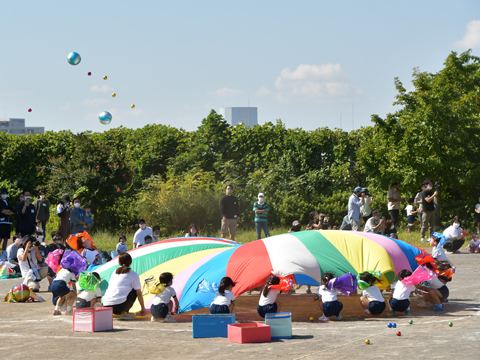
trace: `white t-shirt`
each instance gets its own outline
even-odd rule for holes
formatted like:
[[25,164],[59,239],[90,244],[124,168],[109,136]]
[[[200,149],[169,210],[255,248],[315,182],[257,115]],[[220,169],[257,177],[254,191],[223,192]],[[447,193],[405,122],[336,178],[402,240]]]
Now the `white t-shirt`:
[[443,233],[444,237],[445,236],[447,240],[452,238],[456,238],[457,236],[461,235],[462,231],[463,231],[461,227],[458,227],[456,230],[451,224]]
[[444,286],[445,284],[439,280],[437,276],[435,276],[435,277],[430,280],[429,279],[430,287],[433,289],[438,289]]
[[419,204],[418,210],[416,210],[420,213],[422,213],[422,198],[423,200],[422,192],[418,192],[420,193],[417,193],[414,199],[414,203],[417,204]]
[[55,278],[54,281],[63,281],[67,284],[70,282],[75,282],[77,281],[74,273],[66,269],[62,268],[58,273]]
[[480,245],[480,239],[477,238],[477,241],[476,241],[472,239],[470,242],[469,246],[472,247],[476,248],[477,247]]
[[432,257],[438,261],[448,261],[448,257],[445,254],[444,250],[435,246],[432,250]]
[[119,242],[116,247],[117,252],[119,252],[124,253],[128,251],[128,247],[126,243],[123,243]]
[[[392,188],[389,189],[387,193],[387,200],[388,198],[393,199],[400,199],[401,197],[400,193],[397,189],[392,187]],[[400,202],[388,202],[388,210],[399,210],[400,208]]]
[[[375,227],[379,225],[380,219],[377,224],[374,217],[372,217],[366,221],[364,229],[364,232],[373,232],[375,231]],[[383,231],[384,226],[382,224],[377,230],[378,233],[381,233],[382,229]]]
[[372,213],[372,209],[371,206],[372,202],[371,197],[365,197],[364,201],[364,205],[361,206],[360,211],[361,211],[363,215],[362,215],[363,217],[368,216]]
[[393,294],[393,298],[398,300],[402,300],[409,299],[410,293],[416,289],[415,285],[411,284],[406,285],[401,282],[402,281],[397,281],[395,285],[395,288]]
[[145,244],[145,237],[148,235],[152,236],[152,240],[153,239],[152,232],[152,228],[148,227],[147,226],[145,230],[143,230],[140,228],[135,232],[133,243],[135,244],[139,244],[139,246],[141,246]]
[[366,298],[370,301],[372,301],[385,302],[385,301],[380,290],[376,285],[373,285],[368,288],[362,291],[362,296]]
[[141,290],[141,284],[140,279],[138,274],[131,269],[128,273],[124,274],[117,274],[114,272],[111,276],[109,284],[106,292],[103,298],[103,304],[106,306],[116,305],[124,303],[129,293],[133,290]]
[[329,290],[323,285],[322,285],[318,287],[317,291],[317,295],[321,296],[323,302],[328,302],[335,301],[337,300],[337,296],[338,290],[336,289]]
[[167,286],[163,291],[155,296],[152,302],[153,305],[157,305],[162,303],[167,305],[172,297],[176,297],[176,293],[174,289],[170,286]]
[[101,298],[102,296],[102,291],[100,287],[98,286],[95,292],[90,290],[82,290],[77,297],[77,298],[82,299],[86,301],[90,301],[96,298]]
[[405,211],[406,209],[407,216],[411,216],[412,215],[412,211],[414,210],[413,206],[409,204],[410,205],[406,206]]
[[263,294],[263,290],[262,288],[261,295],[259,301],[259,305],[262,306],[263,306],[275,303],[277,297],[280,293],[281,291],[277,289],[270,289],[266,297]]
[[228,290],[225,290],[225,296],[220,295],[222,294],[217,293],[213,302],[212,303],[212,304],[219,305],[225,305],[229,306],[234,300],[235,302],[235,297],[233,293]]
[[27,256],[29,262],[20,260],[20,255],[23,255],[25,250],[24,248],[19,248],[17,252],[17,256],[22,276],[22,277],[26,277],[29,270],[30,270],[29,261],[32,268],[33,269],[37,269],[38,267],[36,255],[36,252],[33,247],[32,246],[31,251]]

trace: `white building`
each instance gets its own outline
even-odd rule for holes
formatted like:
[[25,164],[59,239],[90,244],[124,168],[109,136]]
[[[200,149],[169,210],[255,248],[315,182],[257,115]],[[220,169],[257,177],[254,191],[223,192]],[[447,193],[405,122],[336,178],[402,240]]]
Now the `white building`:
[[44,127],[25,127],[25,119],[13,118],[4,118],[0,120],[0,131],[6,132],[12,134],[20,135],[29,134],[38,134],[46,132]]
[[230,125],[234,126],[242,122],[245,126],[253,126],[258,124],[258,112],[257,107],[228,107],[224,108],[220,108],[219,112]]

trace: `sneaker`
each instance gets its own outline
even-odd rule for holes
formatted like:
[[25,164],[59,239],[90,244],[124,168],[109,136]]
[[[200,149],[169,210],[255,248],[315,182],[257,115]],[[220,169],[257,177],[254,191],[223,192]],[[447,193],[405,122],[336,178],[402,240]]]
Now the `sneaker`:
[[412,314],[411,310],[406,310],[405,313],[405,315],[411,315]]
[[56,310],[54,310],[53,315],[55,316],[62,315],[62,313],[60,311]]
[[317,319],[320,321],[327,322],[329,321],[329,318],[324,315],[323,315]]
[[437,311],[442,311],[443,309],[443,305],[441,304],[437,304],[436,306],[432,307],[432,310]]
[[423,238],[421,238],[420,241],[423,242],[426,240]]
[[120,316],[120,320],[135,320],[136,317],[135,314],[127,313],[122,313]]
[[170,316],[172,315],[168,314],[167,314],[164,320],[165,323],[172,323],[177,321],[177,320]]
[[342,318],[343,318],[341,314],[340,313],[337,317],[336,315],[336,320],[342,320]]
[[388,310],[387,315],[395,315],[395,311],[393,310],[389,311]]
[[307,289],[306,292],[308,294],[312,294],[312,291],[309,289]]

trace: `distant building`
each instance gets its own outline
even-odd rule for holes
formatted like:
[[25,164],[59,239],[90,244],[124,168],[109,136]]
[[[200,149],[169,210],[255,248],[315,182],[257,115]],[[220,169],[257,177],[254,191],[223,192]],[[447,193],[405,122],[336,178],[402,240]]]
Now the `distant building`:
[[225,108],[221,108],[219,112],[230,125],[234,126],[242,122],[245,126],[253,126],[258,124],[258,120],[257,113],[258,115],[257,107],[227,107]]
[[0,131],[6,132],[12,134],[20,135],[29,134],[40,134],[45,132],[45,127],[25,127],[25,119],[13,118],[4,118],[0,120]]

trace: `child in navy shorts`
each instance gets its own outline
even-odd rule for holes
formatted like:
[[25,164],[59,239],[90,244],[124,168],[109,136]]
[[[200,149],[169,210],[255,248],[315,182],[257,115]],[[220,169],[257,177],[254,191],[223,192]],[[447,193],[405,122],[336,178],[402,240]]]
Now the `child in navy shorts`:
[[418,211],[416,209],[415,211],[413,206],[414,202],[414,198],[409,198],[408,201],[409,205],[405,208],[407,215],[407,226],[409,235],[411,236],[411,231],[412,227],[420,224],[420,223],[417,219],[416,213],[417,215]]
[[227,314],[232,313],[235,305],[235,296],[232,291],[232,288],[237,284],[229,277],[225,277],[221,279],[221,282],[218,288],[218,293],[216,293],[216,296],[209,309],[210,314]]
[[152,302],[150,309],[151,315],[152,313],[151,321],[172,322],[176,322],[176,319],[172,318],[169,313],[175,314],[172,312],[173,302],[169,299],[174,298],[176,310],[180,306],[175,291],[171,286],[173,283],[173,276],[170,272],[166,272],[161,274],[159,279],[160,283],[164,287],[162,291],[156,295]]
[[381,281],[376,277],[368,272],[364,272],[360,274],[360,280],[370,285],[369,287],[362,291],[362,295],[360,298],[360,302],[363,308],[364,308],[365,314],[360,315],[360,317],[375,316],[382,314],[386,307],[386,303],[380,290],[374,283]]
[[388,315],[395,315],[395,312],[405,312],[405,315],[411,315],[410,305],[410,301],[409,297],[411,292],[416,290],[416,286],[412,284],[403,284],[401,280],[411,275],[412,275],[411,271],[404,269],[398,273],[399,280],[395,284],[395,288],[393,293],[390,297],[388,303],[390,311],[389,310]]
[[315,300],[320,299],[319,306],[324,314],[318,319],[321,321],[328,321],[331,316],[336,316],[336,320],[341,320],[342,316],[340,313],[343,308],[343,304],[337,300],[337,296],[338,290],[336,289],[328,290],[327,286],[330,280],[334,278],[333,273],[329,272],[325,272],[322,278],[322,285],[318,288]]
[[262,290],[257,309],[258,314],[264,319],[267,313],[276,313],[280,312],[280,307],[282,305],[278,302],[276,300],[281,291],[277,289],[269,289],[273,285],[277,285],[280,283],[280,279],[276,275],[271,275],[267,280],[266,284]]

